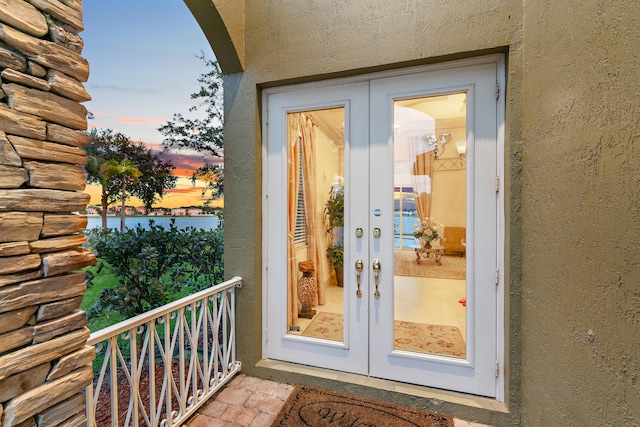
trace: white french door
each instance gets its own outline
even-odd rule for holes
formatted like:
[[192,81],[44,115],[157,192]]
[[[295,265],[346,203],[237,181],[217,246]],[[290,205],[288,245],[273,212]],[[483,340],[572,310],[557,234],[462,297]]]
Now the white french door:
[[501,173],[500,152],[502,109],[495,92],[500,83],[501,57],[492,57],[392,74],[374,75],[354,80],[271,89],[264,92],[264,266],[264,357],[268,358],[501,399],[502,326],[500,269],[502,255],[501,194],[496,186]]

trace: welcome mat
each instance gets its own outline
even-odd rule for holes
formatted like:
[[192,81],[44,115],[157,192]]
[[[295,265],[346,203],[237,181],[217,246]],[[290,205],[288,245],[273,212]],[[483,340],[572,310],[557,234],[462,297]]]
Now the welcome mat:
[[398,250],[394,252],[394,274],[397,276],[404,276],[466,280],[466,258],[457,256],[443,256],[441,259],[441,265],[437,265],[434,259],[430,258],[421,258],[419,265],[416,261],[415,251],[404,251]]
[[304,426],[322,427],[337,426],[382,426],[405,427],[454,427],[453,417],[429,411],[362,397],[320,388],[302,385],[297,385],[291,394],[271,426],[299,427]]
[[[402,321],[394,321],[394,330],[395,348],[399,350],[442,355],[466,358],[466,344],[460,331],[456,326],[418,323]],[[319,312],[301,335],[335,341],[343,341],[343,314],[327,312]]]

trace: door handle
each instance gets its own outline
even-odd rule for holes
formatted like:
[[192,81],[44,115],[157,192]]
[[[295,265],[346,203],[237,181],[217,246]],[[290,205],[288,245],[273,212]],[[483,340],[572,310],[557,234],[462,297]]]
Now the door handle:
[[361,272],[363,271],[364,265],[362,259],[358,259],[355,264],[356,273],[357,285],[357,289],[356,294],[357,298],[361,298],[362,294],[362,292],[360,288],[361,284],[360,280],[361,276]]
[[377,239],[379,239],[381,236],[381,229],[377,227],[373,229],[373,237]]
[[379,285],[379,275],[381,268],[381,264],[379,259],[375,259],[372,265],[375,275],[374,274],[375,280],[375,290],[374,295],[375,299],[379,299],[380,298]]

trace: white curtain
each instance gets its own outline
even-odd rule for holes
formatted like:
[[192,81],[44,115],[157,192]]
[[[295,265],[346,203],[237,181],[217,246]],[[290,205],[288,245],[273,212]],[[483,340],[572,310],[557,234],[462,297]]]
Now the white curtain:
[[324,272],[328,263],[326,255],[326,232],[324,228],[324,221],[323,210],[318,208],[316,198],[317,193],[316,172],[315,126],[309,117],[304,116],[304,122],[301,122],[301,133],[303,168],[303,179],[304,199],[306,218],[309,258],[314,261],[315,271],[318,289],[316,304],[325,305],[325,283]]
[[432,188],[433,157],[430,153],[426,151],[426,146],[418,136],[409,137],[411,154],[413,160],[412,175],[412,179],[414,191],[416,198],[416,205],[419,217],[421,221],[431,216]]

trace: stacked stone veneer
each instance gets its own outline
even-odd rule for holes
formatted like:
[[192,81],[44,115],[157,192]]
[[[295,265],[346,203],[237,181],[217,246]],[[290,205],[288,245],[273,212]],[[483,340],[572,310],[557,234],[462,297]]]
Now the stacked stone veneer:
[[95,354],[93,348],[85,345],[89,336],[85,313],[78,310],[85,290],[84,274],[76,270],[95,263],[95,256],[80,247],[86,239],[80,233],[86,226],[86,218],[72,213],[85,209],[90,197],[84,193],[86,155],[80,147],[87,143],[87,137],[81,131],[86,129],[86,109],[81,103],[90,99],[82,84],[88,80],[89,65],[81,55],[83,43],[78,35],[83,29],[81,0],[0,0],[0,426],[72,426],[85,424],[83,390],[92,380],[91,362]]

